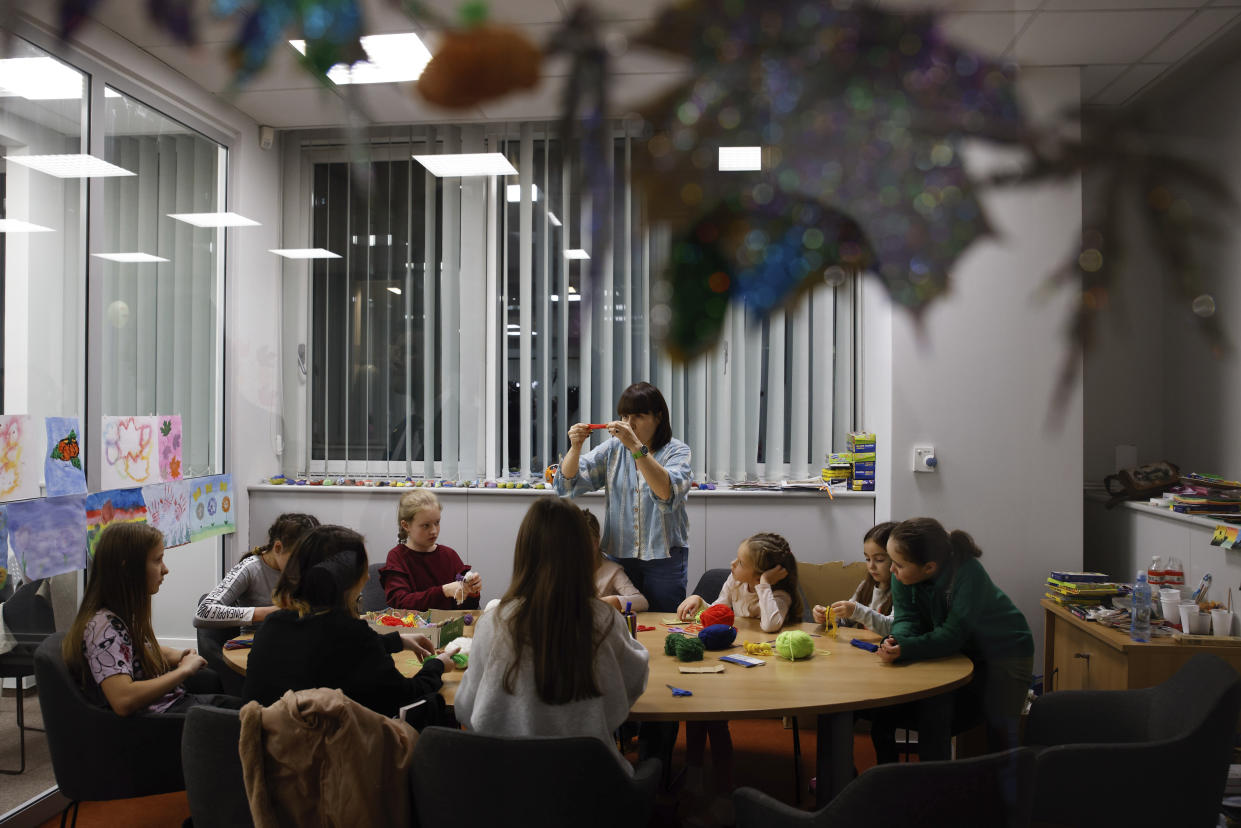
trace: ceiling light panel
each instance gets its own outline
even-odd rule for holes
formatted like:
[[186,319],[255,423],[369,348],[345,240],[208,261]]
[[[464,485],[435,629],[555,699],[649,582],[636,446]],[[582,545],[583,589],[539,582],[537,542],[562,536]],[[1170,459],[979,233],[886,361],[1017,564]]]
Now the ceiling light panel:
[[[337,85],[411,82],[418,79],[432,55],[416,33],[402,33],[364,36],[359,40],[369,59],[351,64],[337,64],[328,71],[328,78]],[[306,45],[304,40],[290,40],[290,44],[302,54],[306,53]]]
[[135,173],[88,154],[61,154],[57,155],[4,155],[6,161],[30,168],[60,178],[85,178],[135,175]]
[[461,154],[417,155],[412,156],[433,175],[437,177],[455,177],[509,175],[517,175],[517,170],[502,153],[462,153]]
[[303,248],[301,249],[271,249],[270,252],[285,258],[294,259],[337,259],[342,257],[340,255],[322,248]]
[[718,170],[723,171],[752,171],[761,170],[762,166],[761,152],[762,148],[758,146],[745,146],[743,147],[719,147],[718,154]]
[[54,229],[52,228],[16,219],[0,219],[0,233],[21,233],[44,232],[50,232]]
[[169,259],[142,252],[120,252],[118,253],[103,253],[91,254],[98,258],[119,263],[158,263],[171,261]]
[[215,212],[213,213],[201,213],[167,214],[170,218],[196,226],[206,228],[260,226],[259,222],[232,212]]

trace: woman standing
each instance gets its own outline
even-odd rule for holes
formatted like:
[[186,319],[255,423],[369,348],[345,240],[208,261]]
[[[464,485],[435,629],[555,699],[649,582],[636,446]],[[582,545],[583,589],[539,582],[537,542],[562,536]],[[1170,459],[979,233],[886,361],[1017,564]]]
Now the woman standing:
[[619,564],[639,591],[649,599],[651,610],[672,613],[685,598],[687,585],[688,523],[685,501],[691,485],[690,448],[672,436],[667,405],[659,389],[647,382],[637,382],[626,388],[616,406],[619,419],[605,424],[610,438],[584,455],[581,449],[594,429],[587,423],[577,423],[569,429],[570,447],[555,476],[554,487],[558,495],[572,497],[603,488],[607,497],[601,551]]

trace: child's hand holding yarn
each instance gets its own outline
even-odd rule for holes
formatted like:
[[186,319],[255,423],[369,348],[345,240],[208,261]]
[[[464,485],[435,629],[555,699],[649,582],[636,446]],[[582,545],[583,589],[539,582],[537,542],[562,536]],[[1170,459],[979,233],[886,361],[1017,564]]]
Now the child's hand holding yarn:
[[880,648],[877,653],[882,660],[887,663],[891,663],[897,660],[900,656],[900,646],[893,637],[887,636],[881,643]]
[[677,617],[681,620],[690,620],[696,615],[699,609],[705,602],[701,596],[695,595],[689,595],[679,606],[677,612]]
[[456,581],[444,584],[441,588],[445,597],[452,599],[459,604],[465,601],[468,594],[468,588],[463,581]]
[[481,574],[471,569],[466,575],[463,582],[469,595],[472,596],[481,594]]
[[851,618],[857,605],[856,602],[849,600],[834,602],[831,607],[832,612],[839,618],[843,619],[847,619]]
[[822,624],[826,624],[828,609],[822,605],[815,605],[812,609],[812,616],[815,623]]
[[761,582],[770,586],[774,586],[784,580],[789,574],[787,569],[780,564],[765,571],[760,578]]

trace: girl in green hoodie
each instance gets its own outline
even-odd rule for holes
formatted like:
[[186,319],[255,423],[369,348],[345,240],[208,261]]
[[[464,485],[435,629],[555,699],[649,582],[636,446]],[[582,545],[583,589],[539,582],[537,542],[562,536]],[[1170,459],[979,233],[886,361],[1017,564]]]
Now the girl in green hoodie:
[[893,628],[877,654],[886,662],[905,662],[963,653],[975,663],[972,683],[951,696],[937,697],[918,703],[919,756],[923,761],[950,758],[952,707],[964,714],[982,712],[987,726],[989,748],[994,751],[1016,746],[1018,723],[1032,675],[1033,637],[1025,618],[1004,592],[994,585],[978,559],[982,554],[969,534],[959,530],[949,533],[933,518],[916,518],[900,522],[891,532],[886,548],[892,563]]

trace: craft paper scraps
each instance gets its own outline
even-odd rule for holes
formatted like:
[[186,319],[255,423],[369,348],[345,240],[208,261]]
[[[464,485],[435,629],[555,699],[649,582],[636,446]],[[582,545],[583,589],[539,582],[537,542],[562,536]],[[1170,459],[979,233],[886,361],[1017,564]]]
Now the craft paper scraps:
[[87,487],[82,458],[82,434],[79,420],[74,417],[48,417],[45,422],[47,440],[44,461],[44,472],[46,495],[50,497],[86,493]]
[[191,539],[195,541],[236,531],[234,501],[231,474],[193,479],[190,496],[191,500]]
[[180,415],[167,415],[157,417],[159,422],[158,435],[158,447],[160,478],[163,482],[183,479],[182,468],[182,423]]
[[33,432],[31,417],[27,415],[0,415],[0,502],[36,498],[40,496],[38,460],[42,447],[40,435]]
[[99,536],[105,528],[113,523],[136,522],[147,522],[147,511],[141,488],[117,489],[87,495],[85,503],[85,518],[87,549],[92,560]]
[[12,503],[7,505],[7,525],[11,544],[24,580],[32,580],[83,569],[87,566],[85,514],[85,495],[72,495],[62,497],[41,499]]
[[163,532],[165,548],[190,543],[190,486],[187,480],[164,483],[157,483],[143,487],[142,495],[146,505],[148,523]]
[[100,455],[100,488],[123,488],[157,481],[159,477],[156,452],[159,418],[147,416],[103,416],[102,421]]

